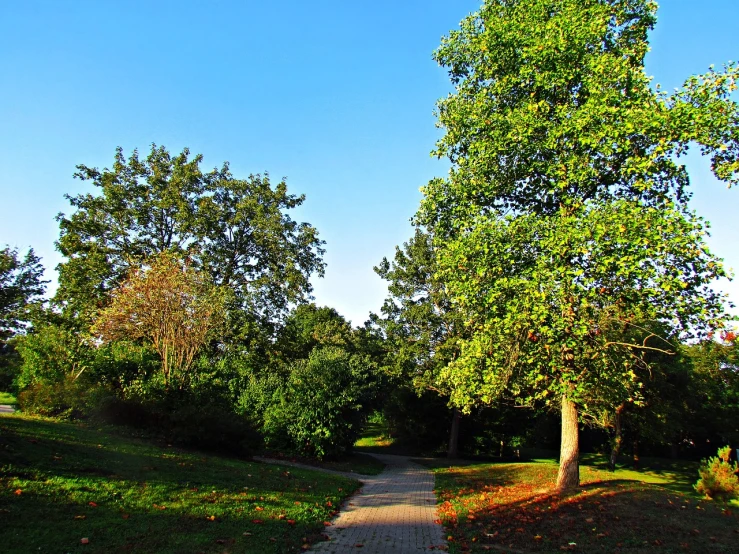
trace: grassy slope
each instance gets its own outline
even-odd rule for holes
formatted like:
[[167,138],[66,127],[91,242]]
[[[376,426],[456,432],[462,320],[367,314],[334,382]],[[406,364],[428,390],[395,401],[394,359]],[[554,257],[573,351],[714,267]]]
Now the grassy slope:
[[585,552],[736,552],[739,541],[739,518],[732,511],[734,507],[700,499],[696,495],[680,491],[683,487],[681,478],[653,472],[641,473],[620,470],[613,473],[591,467],[581,467],[582,488],[575,494],[563,497],[551,493],[556,477],[557,465],[551,462],[516,464],[484,464],[450,467],[437,469],[436,491],[440,501],[441,518],[451,539],[450,552],[508,551],[543,552],[577,551]]
[[[310,471],[266,465],[184,451],[176,448],[161,448],[132,438],[81,426],[14,415],[0,416],[0,549],[4,552],[54,551],[121,552],[296,552],[307,542],[319,541],[324,521],[329,519],[342,499],[359,487],[356,481]],[[89,544],[80,544],[87,537]]]

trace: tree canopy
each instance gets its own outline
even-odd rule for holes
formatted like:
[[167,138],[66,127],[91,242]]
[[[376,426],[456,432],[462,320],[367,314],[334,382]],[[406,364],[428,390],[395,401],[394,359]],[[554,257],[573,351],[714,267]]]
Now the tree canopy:
[[189,373],[199,349],[209,341],[224,322],[226,297],[225,288],[214,286],[207,275],[167,253],[163,253],[150,260],[146,266],[131,270],[129,276],[112,295],[112,301],[100,314],[90,331],[105,341],[126,340],[133,341],[142,340],[151,345],[161,358],[161,372],[165,386],[185,387],[189,381]]
[[284,179],[274,186],[267,174],[238,179],[233,176],[227,163],[209,172],[201,170],[202,155],[191,156],[188,148],[173,156],[162,146],[153,145],[147,157],[141,159],[136,149],[127,160],[121,148],[117,149],[112,169],[101,169],[78,165],[75,177],[92,183],[100,192],[67,197],[74,211],[71,215],[59,214],[60,237],[56,247],[68,259],[59,265],[59,288],[56,297],[73,313],[89,321],[106,302],[106,297],[125,277],[130,269],[138,266],[145,260],[165,251],[187,256],[200,268],[208,272],[216,285],[230,287],[237,304],[246,314],[264,323],[275,322],[285,314],[290,304],[308,299],[312,290],[310,274],[323,274],[322,243],[314,226],[293,221],[286,212],[302,204],[305,196],[289,195]]
[[460,357],[448,365],[442,377],[451,385],[453,403],[462,407],[491,403],[506,393],[525,403],[542,401],[561,408],[563,421],[559,488],[577,485],[577,415],[602,402],[614,404],[639,399],[640,368],[647,364],[646,352],[672,350],[668,338],[702,336],[725,318],[721,299],[710,287],[711,281],[725,274],[721,264],[706,248],[707,225],[689,209],[689,177],[679,158],[692,143],[699,144],[703,153],[712,156],[714,175],[732,184],[739,178],[739,107],[730,98],[739,69],[735,64],[688,80],[682,90],[670,95],[652,87],[644,71],[648,32],[655,23],[655,3],[644,0],[488,0],[442,42],[435,59],[448,70],[456,91],[438,103],[439,125],[446,131],[435,152],[452,160],[449,177],[428,183],[417,219],[435,233],[440,277],[463,316],[470,336],[462,341]]
[[16,372],[17,356],[10,340],[16,335],[24,331],[32,318],[32,308],[41,303],[48,281],[43,279],[44,268],[32,249],[28,250],[25,256],[20,257],[18,250],[6,246],[0,253],[0,389],[10,390]]

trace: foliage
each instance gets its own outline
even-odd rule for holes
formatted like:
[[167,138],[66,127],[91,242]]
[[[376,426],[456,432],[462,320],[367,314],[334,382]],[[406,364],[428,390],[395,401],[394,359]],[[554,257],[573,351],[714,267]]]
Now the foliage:
[[290,303],[301,301],[311,295],[310,274],[323,274],[322,243],[312,225],[294,222],[285,212],[301,205],[305,197],[288,194],[285,180],[273,186],[268,175],[251,175],[246,179],[234,179],[227,164],[208,173],[201,171],[202,155],[191,157],[188,149],[173,157],[164,147],[152,145],[149,155],[141,160],[136,150],[125,160],[121,147],[117,149],[112,169],[100,169],[79,165],[75,176],[84,181],[91,181],[100,193],[66,196],[75,212],[68,216],[59,214],[60,237],[56,247],[68,259],[59,266],[59,287],[56,297],[72,313],[88,322],[107,301],[107,295],[119,286],[131,270],[137,268],[146,260],[164,252],[172,252],[181,256],[189,254],[196,266],[206,271],[216,285],[227,287],[233,291],[235,304],[246,315],[235,317],[234,326],[253,326],[256,320],[269,325],[280,319]]
[[356,354],[360,349],[357,337],[349,322],[334,309],[329,307],[319,307],[312,303],[298,305],[290,312],[282,326],[278,331],[274,346],[277,356],[281,363],[289,363],[303,359],[307,359],[315,348],[319,348],[332,346]]
[[74,380],[78,378],[91,366],[94,355],[92,348],[84,343],[76,333],[61,325],[50,324],[35,327],[34,332],[24,336],[17,341],[16,346],[23,361],[17,381],[20,390],[36,385],[58,383],[70,378]]
[[439,502],[439,515],[449,537],[449,552],[517,551],[534,552],[617,552],[621,551],[722,552],[735,550],[735,530],[738,520],[736,513],[677,491],[671,482],[663,476],[651,476],[636,472],[619,470],[614,473],[583,466],[583,488],[570,495],[554,495],[549,492],[557,476],[557,465],[549,462],[518,464],[480,464],[450,467],[447,460],[436,471],[435,489]]
[[320,458],[336,456],[350,451],[359,434],[367,416],[371,413],[380,384],[375,366],[367,357],[350,354],[336,347],[324,347],[313,350],[308,359],[296,362],[282,385],[275,390],[273,398],[264,415],[264,428],[268,444],[282,447],[287,441],[299,453]]
[[373,269],[382,278],[388,281],[389,295],[381,309],[382,317],[374,317],[374,322],[383,330],[392,352],[394,371],[404,383],[411,382],[417,391],[432,390],[443,396],[449,396],[448,385],[439,380],[439,371],[458,355],[458,342],[463,328],[459,313],[455,311],[441,281],[436,278],[437,266],[431,235],[417,227],[413,238],[403,245],[402,249],[398,246],[392,263],[385,258]]
[[101,400],[110,394],[104,389],[91,383],[86,379],[75,379],[71,376],[63,376],[59,381],[35,382],[20,392],[18,396],[18,407],[25,413],[67,419],[82,419],[86,417],[94,410]]
[[178,393],[158,398],[121,398],[112,396],[102,399],[91,411],[94,419],[117,425],[123,425],[142,430],[151,436],[163,439],[169,443],[205,451],[224,453],[241,456],[249,456],[261,447],[262,441],[258,433],[247,419],[234,413],[227,402],[215,395],[208,396],[198,395],[191,392]]
[[41,303],[48,281],[43,280],[43,268],[39,259],[31,248],[21,260],[18,250],[6,246],[0,253],[0,390],[7,390],[13,387],[13,381],[18,370],[19,360],[11,339],[16,335],[25,331],[29,325],[33,309]]
[[[0,529],[0,543],[6,552],[89,550],[93,552],[176,553],[186,552],[283,553],[299,551],[303,544],[322,541],[323,522],[329,520],[344,498],[357,489],[360,483],[333,475],[282,466],[254,463],[230,457],[213,456],[163,445],[158,447],[135,436],[120,435],[109,428],[99,429],[19,416],[0,417],[0,509],[4,519]],[[89,544],[80,546],[80,538],[89,538]]]
[[43,280],[44,268],[32,249],[29,249],[21,261],[17,249],[11,249],[7,246],[0,251],[0,340],[4,341],[17,332],[22,331],[29,320],[28,310],[32,304],[40,302],[41,298],[45,292],[48,281]]
[[145,340],[161,357],[161,370],[165,387],[174,386],[182,388],[187,386],[191,378],[190,373],[197,353],[218,331],[225,317],[226,294],[222,288],[213,286],[207,277],[187,263],[183,264],[170,254],[161,254],[148,262],[148,266],[132,270],[129,276],[113,294],[111,304],[101,311],[90,332],[107,342],[119,340]]
[[726,446],[718,449],[717,456],[711,458],[703,461],[698,471],[700,477],[694,486],[696,491],[711,498],[723,498],[727,499],[734,498],[739,496],[739,478],[737,475],[739,468],[736,462],[730,462],[731,450],[731,446]]
[[436,61],[448,68],[456,91],[439,102],[439,124],[446,130],[435,153],[452,161],[449,177],[429,182],[417,219],[433,232],[438,250],[439,276],[463,316],[470,335],[460,343],[461,354],[440,375],[452,392],[452,403],[467,409],[510,394],[530,403],[543,402],[563,408],[562,488],[577,485],[577,413],[628,402],[638,402],[650,351],[674,351],[666,340],[702,334],[720,325],[724,316],[721,299],[708,285],[725,271],[705,245],[706,225],[687,208],[689,175],[677,159],[693,141],[712,157],[715,176],[732,183],[739,179],[739,106],[731,100],[739,65],[691,79],[673,96],[651,88],[643,67],[648,33],[655,23],[655,4],[646,0],[486,0],[478,13],[466,18],[436,51]]

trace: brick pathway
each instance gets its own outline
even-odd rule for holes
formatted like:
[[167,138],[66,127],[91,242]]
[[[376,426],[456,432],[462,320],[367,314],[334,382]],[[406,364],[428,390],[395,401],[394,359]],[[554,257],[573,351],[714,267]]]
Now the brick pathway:
[[[433,491],[434,479],[432,472],[402,456],[372,454],[386,464],[386,469],[378,476],[368,476],[325,470],[363,481],[363,487],[344,503],[339,514],[325,530],[330,540],[314,544],[311,552],[327,554],[339,554],[350,552],[369,554],[404,554],[443,550],[447,549],[442,526],[433,522],[437,519],[436,508],[436,498]],[[314,467],[254,457],[260,461],[320,470]]]

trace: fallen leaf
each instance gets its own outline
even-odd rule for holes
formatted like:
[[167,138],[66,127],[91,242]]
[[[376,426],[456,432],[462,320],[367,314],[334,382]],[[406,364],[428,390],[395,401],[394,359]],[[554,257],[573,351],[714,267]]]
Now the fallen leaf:
[[82,520],[86,519],[86,516],[84,515],[77,515],[73,517],[75,518],[73,519],[78,520]]
[[20,489],[16,489],[14,492],[15,495],[20,495],[22,494],[22,490]]
[[89,543],[89,539],[87,538],[82,538],[80,541],[81,544],[87,544]]
[[263,520],[258,519],[254,519],[253,518],[252,523],[257,524],[262,524],[263,522]]
[[98,507],[98,504],[94,502],[90,501],[89,503],[88,501],[88,505],[92,507]]
[[289,519],[288,518],[287,523],[291,525],[295,525],[296,521],[292,519]]

